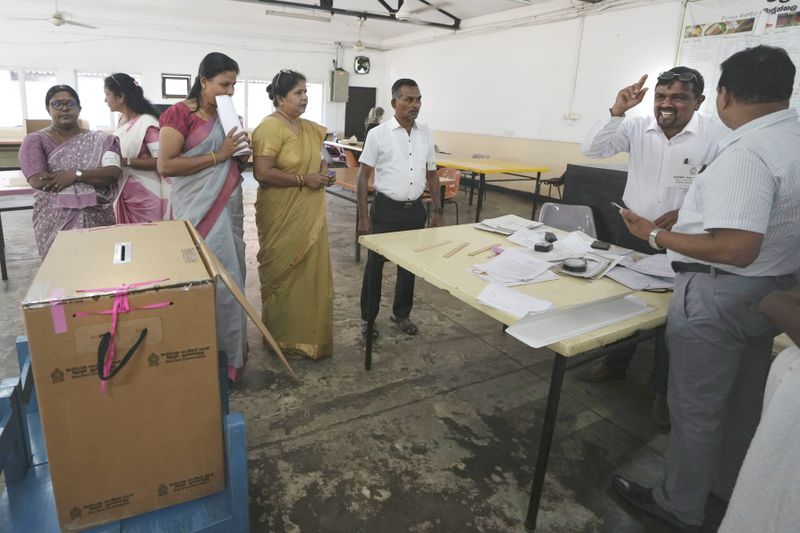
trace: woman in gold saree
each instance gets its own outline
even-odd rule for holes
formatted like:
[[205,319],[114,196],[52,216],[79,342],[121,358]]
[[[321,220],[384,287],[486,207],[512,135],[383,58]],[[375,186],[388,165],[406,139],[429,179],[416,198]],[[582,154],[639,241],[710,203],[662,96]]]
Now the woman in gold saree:
[[327,174],[327,166],[321,156],[322,145],[326,131],[324,127],[300,117],[307,105],[306,80],[302,74],[289,70],[281,70],[266,90],[277,111],[265,118],[253,133],[254,176],[260,184],[255,205],[259,242],[258,258],[262,305],[262,319],[284,351],[317,359],[330,356],[332,351],[333,283],[329,251],[324,188],[334,182]]

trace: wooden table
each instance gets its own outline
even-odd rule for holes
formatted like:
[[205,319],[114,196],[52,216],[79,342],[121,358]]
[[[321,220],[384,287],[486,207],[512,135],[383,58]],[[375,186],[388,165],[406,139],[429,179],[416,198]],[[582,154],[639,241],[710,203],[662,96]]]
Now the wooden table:
[[[506,325],[514,324],[517,319],[511,315],[478,302],[477,296],[487,283],[466,271],[470,265],[487,261],[489,252],[470,257],[468,253],[497,243],[506,248],[517,247],[500,235],[477,230],[471,224],[437,228],[361,236],[361,244],[478,310]],[[644,331],[662,327],[665,322],[671,294],[637,292],[636,295],[654,309],[642,315],[552,344],[547,347],[555,352],[549,391],[525,524],[529,531],[535,530],[539,507],[554,429],[567,358],[585,353]],[[627,288],[607,278],[591,282],[576,278],[563,277],[556,281],[519,286],[514,289],[552,302],[555,308],[598,301],[605,298],[630,292]],[[370,371],[372,364],[372,335],[374,321],[367,323],[365,369]],[[461,242],[470,242],[468,246],[449,258],[442,257]],[[421,251],[415,251],[448,240],[448,244]]]
[[[360,245],[358,237],[358,216],[359,218],[357,199],[355,195],[357,191],[357,177],[359,168],[335,168],[336,176],[337,180],[335,185],[326,188],[326,192],[334,196],[347,200],[356,204],[356,209],[355,250],[355,260],[360,263]],[[444,198],[445,189],[447,185],[455,182],[453,178],[440,177],[440,199]],[[375,193],[374,182],[374,173],[370,177],[368,185],[368,205],[371,201],[371,196]],[[342,194],[338,187],[348,191],[348,194]]]
[[[18,170],[10,170],[8,171],[0,171],[0,196],[31,196],[34,190],[28,185],[22,172]],[[0,205],[0,272],[3,281],[8,279],[5,252],[5,246],[2,222],[2,213],[8,211],[15,211],[33,209],[33,203],[25,203],[8,206]]]
[[[514,161],[496,159],[448,158],[437,159],[437,166],[467,171],[479,174],[479,180],[478,195],[475,218],[475,222],[479,222],[486,180],[485,174],[509,174],[520,177],[520,179],[492,180],[493,181],[509,181],[536,180],[531,218],[534,219],[540,192],[541,173],[550,171],[549,167],[537,166]],[[470,195],[469,204],[472,205],[474,189],[470,189]],[[532,173],[536,172],[536,176],[525,176],[520,173]]]

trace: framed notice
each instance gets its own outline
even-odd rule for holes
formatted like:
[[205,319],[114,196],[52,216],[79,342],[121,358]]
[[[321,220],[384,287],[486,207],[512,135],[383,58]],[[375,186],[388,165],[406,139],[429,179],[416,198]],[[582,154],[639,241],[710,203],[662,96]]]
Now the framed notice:
[[184,98],[188,96],[191,82],[191,76],[182,74],[162,74],[162,98]]

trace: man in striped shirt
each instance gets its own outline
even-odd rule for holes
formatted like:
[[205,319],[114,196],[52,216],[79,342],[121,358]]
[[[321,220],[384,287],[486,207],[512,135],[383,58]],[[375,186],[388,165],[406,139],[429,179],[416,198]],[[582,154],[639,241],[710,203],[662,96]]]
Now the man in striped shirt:
[[675,289],[667,320],[667,340],[671,354],[668,399],[672,423],[664,481],[654,489],[648,489],[617,475],[612,486],[632,504],[687,531],[703,525],[705,503],[710,491],[724,500],[729,499],[740,467],[759,419],[765,382],[769,368],[772,339],[776,331],[756,306],[767,293],[792,287],[800,264],[800,128],[797,111],[789,108],[796,67],[783,49],[761,46],[740,51],[723,62],[717,90],[717,110],[722,121],[733,131],[720,142],[720,154],[690,187],[673,230],[666,230],[624,208],[621,213],[630,231],[658,249],[666,247],[676,273]]

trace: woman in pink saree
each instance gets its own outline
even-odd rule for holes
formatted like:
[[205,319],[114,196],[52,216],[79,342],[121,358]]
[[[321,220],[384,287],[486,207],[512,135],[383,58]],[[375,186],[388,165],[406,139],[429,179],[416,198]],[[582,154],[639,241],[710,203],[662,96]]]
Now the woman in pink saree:
[[112,225],[115,221],[113,202],[121,174],[119,141],[116,137],[105,133],[80,129],[78,118],[81,110],[79,98],[75,90],[66,85],[55,85],[46,92],[45,104],[52,119],[52,126],[25,136],[19,152],[20,168],[34,191],[33,224],[39,254],[44,259],[58,231]]
[[159,148],[158,139],[159,135],[158,110],[144,97],[142,89],[132,77],[124,73],[115,73],[104,79],[105,101],[111,111],[120,113],[120,120],[114,134],[119,138],[123,165],[123,173],[115,204],[116,217],[117,223],[139,223],[170,219],[169,200],[169,183],[161,178],[156,169]]
[[[174,220],[190,220],[243,293],[246,270],[243,234],[242,172],[248,157],[233,158],[241,142],[249,142],[245,132],[236,133],[224,131],[217,115],[215,96],[220,95],[232,95],[239,68],[234,60],[221,53],[210,53],[201,62],[198,74],[186,100],[170,107],[160,116],[160,126],[158,169],[162,176],[169,176],[171,181],[171,203]],[[217,282],[216,293],[216,323],[218,347],[227,355],[229,379],[236,380],[244,366],[246,354],[246,315],[227,287]]]

